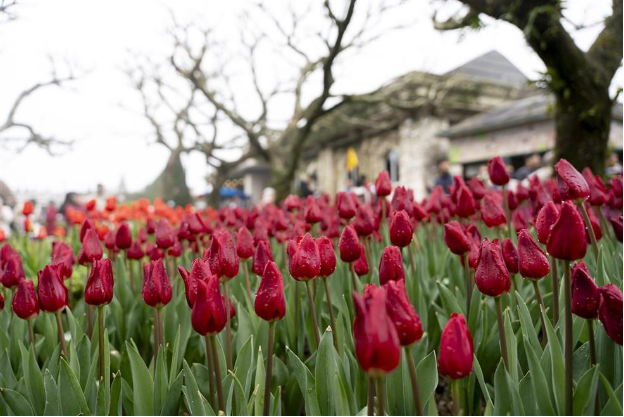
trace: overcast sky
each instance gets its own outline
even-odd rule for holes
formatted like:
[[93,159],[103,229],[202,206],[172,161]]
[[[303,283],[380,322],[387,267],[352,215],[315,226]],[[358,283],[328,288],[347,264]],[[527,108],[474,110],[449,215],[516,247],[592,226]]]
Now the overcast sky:
[[[31,123],[46,134],[75,141],[73,149],[54,159],[37,147],[30,147],[18,155],[0,148],[0,178],[15,190],[33,192],[52,191],[58,193],[69,191],[87,192],[100,182],[110,189],[115,189],[123,178],[130,192],[142,189],[160,173],[167,159],[167,150],[153,143],[150,129],[140,112],[140,102],[122,69],[137,54],[163,58],[172,52],[172,42],[166,31],[171,25],[170,9],[183,21],[195,20],[204,27],[212,26],[224,38],[238,36],[240,14],[249,3],[243,0],[218,2],[201,0],[156,1],[148,0],[89,2],[82,0],[22,0],[16,10],[18,20],[0,25],[0,122],[19,92],[35,83],[49,78],[51,67],[49,57],[68,60],[89,73],[65,89],[51,88],[31,96],[18,113],[16,119]],[[529,77],[535,79],[543,68],[539,58],[527,47],[520,30],[508,24],[488,20],[486,28],[477,32],[469,31],[439,33],[432,27],[431,16],[435,10],[447,13],[458,9],[457,4],[411,0],[393,18],[397,23],[414,22],[408,29],[391,33],[341,63],[336,72],[336,91],[354,93],[370,91],[396,77],[413,70],[423,70],[441,74],[495,48],[502,53]],[[596,22],[610,13],[610,0],[572,0],[565,2],[568,17],[575,21]],[[209,172],[202,155],[192,155],[184,159],[187,171],[187,182],[195,194],[206,191],[205,175]],[[575,38],[582,49],[586,49],[596,37],[600,26],[576,32]],[[616,77],[613,85],[622,86],[621,70]]]

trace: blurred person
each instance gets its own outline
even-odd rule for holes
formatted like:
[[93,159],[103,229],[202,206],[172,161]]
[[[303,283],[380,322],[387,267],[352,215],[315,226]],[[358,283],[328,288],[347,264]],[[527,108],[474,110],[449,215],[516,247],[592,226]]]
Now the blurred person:
[[14,214],[12,208],[8,205],[4,203],[4,198],[0,195],[0,228],[4,233],[4,234],[7,239],[11,234],[12,225],[14,218]]
[[363,199],[364,203],[370,203],[376,196],[374,184],[368,181],[366,175],[362,174],[359,178],[359,184],[363,190]]
[[542,163],[542,159],[540,155],[536,153],[529,156],[525,159],[525,164],[514,172],[511,177],[519,181],[522,181],[527,178],[536,170],[541,167]]
[[301,181],[299,185],[299,193],[301,197],[306,197],[312,195],[316,192],[316,184],[315,186],[316,178],[316,174],[311,174],[306,176],[305,180]]
[[[549,151],[544,154],[542,161],[542,165],[537,169],[530,175],[536,175],[539,179],[542,182],[549,178],[553,177],[553,169],[552,167],[554,163],[554,151]],[[522,183],[527,187],[529,186],[528,176]]]
[[60,214],[62,214],[69,225],[71,223],[68,218],[67,211],[70,207],[80,211],[84,211],[84,207],[79,200],[78,194],[74,192],[67,193],[64,201],[59,210]]
[[609,177],[618,175],[622,173],[622,165],[616,152],[612,152],[607,160],[607,167],[604,173]]
[[446,158],[442,158],[438,163],[438,176],[434,183],[434,188],[438,186],[442,186],[446,194],[449,194],[451,185],[453,184],[453,178],[449,171],[449,160]]

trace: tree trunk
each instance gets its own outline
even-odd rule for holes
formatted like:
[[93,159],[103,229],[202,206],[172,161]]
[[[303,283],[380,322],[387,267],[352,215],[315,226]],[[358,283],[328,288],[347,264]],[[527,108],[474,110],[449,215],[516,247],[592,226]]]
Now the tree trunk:
[[157,197],[162,198],[165,202],[172,201],[177,205],[185,205],[191,203],[192,199],[186,182],[185,173],[181,160],[181,151],[176,149],[171,154],[163,171],[153,183],[145,189],[144,195],[152,200]]

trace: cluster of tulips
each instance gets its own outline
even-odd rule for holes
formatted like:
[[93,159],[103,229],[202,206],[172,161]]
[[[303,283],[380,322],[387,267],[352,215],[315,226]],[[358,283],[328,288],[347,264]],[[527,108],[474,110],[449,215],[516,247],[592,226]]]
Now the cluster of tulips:
[[[581,173],[563,159],[555,165],[556,179],[541,182],[532,176],[529,186],[508,190],[509,176],[500,156],[489,161],[490,188],[476,177],[466,182],[457,176],[448,196],[440,186],[426,200],[415,202],[410,189],[393,186],[386,171],[375,180],[377,201],[363,205],[354,194],[340,191],[332,204],[328,196],[300,198],[291,194],[280,206],[196,211],[191,207],[173,209],[158,201],[152,206],[145,200],[118,206],[114,197],[100,211],[92,200],[83,211],[72,211],[67,230],[5,244],[0,249],[0,281],[10,305],[0,316],[0,330],[14,324],[13,314],[27,323],[31,354],[20,343],[0,332],[0,410],[4,414],[68,412],[65,394],[78,398],[76,410],[104,414],[279,414],[290,397],[303,399],[305,414],[443,413],[448,406],[455,415],[476,413],[530,413],[522,403],[528,391],[535,413],[572,415],[573,413],[621,412],[621,372],[608,379],[599,366],[622,365],[622,176],[612,178],[607,186],[587,168]],[[180,342],[183,326],[189,325],[202,339],[205,369],[201,376],[185,362],[179,370],[189,344]],[[138,315],[151,332],[151,356],[148,347],[122,338],[131,334],[124,316]],[[260,348],[256,366],[245,356],[244,325],[262,334],[249,335],[266,348],[266,365]],[[111,386],[111,358],[119,352],[110,346],[109,337],[124,345],[131,375],[124,375],[124,358]],[[99,372],[89,384],[90,370],[80,370],[81,352],[97,345]],[[296,377],[300,393],[274,386],[285,359]],[[22,357],[23,385],[6,376],[16,374],[11,362],[12,343],[19,343]],[[607,334],[613,357],[601,364],[595,335]],[[472,337],[493,363],[483,363],[483,369],[497,368],[488,386]],[[56,321],[57,343],[52,343],[48,319],[34,325],[41,312],[51,313]],[[490,332],[488,298],[493,299],[497,328]],[[487,347],[489,333],[498,333],[498,353]],[[33,259],[44,259],[34,282]],[[584,366],[582,353],[589,349],[589,369]],[[251,311],[266,324],[265,328],[247,313]],[[348,367],[356,359],[362,371]],[[46,395],[46,407],[34,404]],[[548,388],[547,378],[562,388]],[[61,399],[54,410],[54,392]],[[518,372],[529,370],[520,382]],[[592,246],[593,254],[586,257],[587,247]],[[428,279],[434,270],[439,280]]]

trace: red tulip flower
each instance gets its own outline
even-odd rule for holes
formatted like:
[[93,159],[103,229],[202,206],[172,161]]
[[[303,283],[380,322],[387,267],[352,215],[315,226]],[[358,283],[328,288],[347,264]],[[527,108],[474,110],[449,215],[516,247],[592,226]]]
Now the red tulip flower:
[[282,276],[277,266],[273,261],[269,261],[266,266],[262,276],[261,282],[257,292],[254,304],[254,310],[259,317],[269,322],[282,319],[285,315],[286,309],[286,304],[284,296],[284,285]]
[[440,340],[440,352],[438,358],[438,367],[441,374],[453,379],[460,379],[468,376],[472,373],[474,349],[472,337],[463,315],[452,313],[450,318],[443,330]]
[[254,244],[253,237],[251,233],[247,227],[243,226],[238,230],[236,242],[237,244],[237,253],[240,258],[245,260],[251,258],[254,253]]
[[533,280],[538,280],[548,275],[550,271],[550,265],[548,259],[542,250],[533,239],[526,229],[520,231],[518,238],[519,272],[525,278]]
[[478,263],[474,278],[476,286],[483,294],[494,297],[498,297],[510,291],[511,283],[510,275],[504,262],[498,239],[494,239],[491,243],[486,237],[480,247]]
[[31,215],[34,211],[33,205],[31,201],[26,201],[23,206],[22,214],[25,216],[27,216]]
[[67,289],[57,272],[57,267],[46,265],[43,270],[38,272],[38,296],[41,310],[49,312],[56,312],[62,310],[68,303],[68,296]]
[[502,251],[504,260],[508,270],[511,274],[515,274],[519,272],[519,256],[518,251],[511,240],[510,238],[505,238],[502,244]]
[[599,318],[604,327],[607,334],[614,342],[622,346],[623,340],[623,298],[622,293],[616,285],[612,284],[608,284],[600,288]]
[[363,204],[358,207],[356,213],[356,220],[352,223],[355,230],[359,236],[368,236],[374,232],[377,228],[375,224],[375,219],[371,208],[369,204]]
[[379,268],[379,280],[381,285],[385,284],[389,281],[397,281],[405,278],[405,274],[403,266],[403,262],[400,249],[394,246],[388,246],[383,250],[380,261]]
[[377,196],[384,197],[390,195],[392,191],[392,185],[388,171],[384,171],[380,172],[375,182],[375,187]]
[[393,212],[389,230],[390,238],[392,244],[401,248],[409,246],[412,240],[413,232],[409,217],[405,211],[402,210]]
[[270,245],[268,241],[260,241],[257,247],[253,258],[252,269],[253,273],[259,276],[263,275],[265,268],[268,262],[273,261],[273,258],[271,252]]
[[405,286],[405,279],[397,281],[389,281],[384,285],[387,293],[387,311],[396,328],[401,346],[408,346],[419,341],[422,337],[423,331],[420,319],[414,308],[408,298]]
[[109,304],[113,298],[113,291],[114,281],[111,262],[110,259],[95,260],[86,284],[84,297],[86,304],[98,306]]
[[168,249],[174,245],[174,235],[169,223],[166,219],[161,219],[157,224],[155,231],[155,242],[158,248],[163,249]]
[[493,184],[501,186],[505,185],[510,181],[510,177],[505,164],[503,160],[499,155],[489,160],[488,165],[488,172],[490,179]]
[[595,206],[601,206],[607,202],[608,198],[608,194],[604,184],[600,176],[594,175],[590,168],[588,167],[583,169],[582,174],[588,184],[590,191],[590,196],[588,201],[590,205]]
[[133,260],[139,260],[143,258],[145,254],[141,246],[141,241],[138,239],[134,239],[130,247],[126,252],[126,255],[128,259]]
[[611,218],[610,219],[613,229],[617,239],[621,242],[622,242],[623,238],[623,216],[621,215],[619,216],[615,216]]
[[90,229],[95,229],[95,227],[91,219],[85,219],[82,223],[81,225],[79,237],[80,237],[80,242],[82,243],[86,234],[86,232]]
[[13,297],[12,307],[15,314],[22,319],[27,320],[35,316],[39,313],[39,303],[35,291],[33,281],[24,279],[21,279],[19,283],[16,291]]
[[303,281],[312,279],[320,275],[321,262],[319,250],[315,240],[310,234],[305,234],[299,243],[291,242],[291,248],[290,267],[291,275],[297,280]]
[[363,276],[369,273],[369,267],[366,256],[364,246],[360,244],[360,256],[353,264],[353,269],[357,276]]
[[60,241],[54,241],[52,245],[51,265],[59,265],[57,270],[61,277],[61,278],[66,279],[72,276],[72,272],[73,266],[76,261],[73,250],[67,243]]
[[336,267],[336,257],[333,245],[331,240],[326,236],[317,239],[317,246],[318,246],[321,264],[320,271],[319,275],[323,277],[331,276],[334,272]]
[[8,248],[11,250],[7,250],[7,255],[0,265],[0,283],[7,288],[12,288],[18,285],[19,281],[25,277],[21,258],[17,252],[16,252],[7,244],[2,248]]
[[558,259],[572,261],[583,258],[586,253],[587,245],[585,233],[586,233],[584,221],[575,206],[571,202],[567,201],[562,204],[560,213],[557,220],[551,230],[547,243],[547,250],[550,255]]
[[504,210],[501,207],[500,203],[494,199],[494,197],[490,194],[486,194],[481,202],[481,215],[482,219],[486,226],[490,228],[500,226],[505,224],[507,220]]
[[143,298],[146,304],[152,307],[159,308],[168,304],[172,298],[172,289],[169,278],[167,275],[162,259],[154,260],[149,263],[144,263],[143,267],[144,273],[144,281],[142,291]]
[[537,216],[535,223],[535,225],[539,242],[546,245],[552,228],[557,220],[559,216],[559,211],[553,201],[549,201],[542,207]]
[[355,230],[353,226],[349,225],[344,228],[339,241],[339,250],[341,261],[349,263],[356,261],[360,256],[360,245],[358,235]]
[[337,195],[337,199],[336,204],[339,216],[344,219],[350,219],[354,217],[356,213],[356,206],[353,199],[349,193],[343,192],[339,192]]
[[198,282],[208,280],[212,275],[208,262],[201,259],[195,259],[192,264],[190,273],[182,266],[178,266],[178,270],[184,282],[185,288],[185,292],[187,303],[191,308],[193,307],[197,293],[198,286]]
[[574,266],[571,273],[572,311],[575,315],[588,319],[596,319],[598,316],[598,311],[600,299],[599,289],[590,274],[584,262],[581,261]]
[[401,349],[398,334],[394,324],[387,312],[387,297],[384,288],[367,285],[363,298],[354,292],[353,296],[356,313],[353,326],[353,334],[358,362],[365,372],[375,375],[381,375],[391,372],[396,369],[400,362]]
[[82,242],[82,247],[79,256],[79,260],[81,259],[87,263],[92,263],[93,261],[102,259],[103,253],[102,247],[97,235],[95,229],[91,228],[86,231],[84,238]]
[[472,194],[466,186],[462,184],[458,189],[456,195],[457,199],[456,203],[455,212],[456,215],[462,218],[468,218],[472,216],[476,213],[475,202],[474,198]]
[[192,309],[191,318],[191,322],[194,330],[202,335],[213,335],[222,331],[226,324],[227,320],[227,315],[224,303],[219,290],[219,279],[217,275],[213,275],[206,280],[201,280],[197,282],[197,295]]
[[557,175],[557,183],[562,200],[570,200],[587,199],[590,195],[590,189],[588,184],[583,175],[579,172],[566,159],[560,159],[554,167]]
[[[211,246],[207,254],[211,271],[222,279],[226,278],[231,279],[237,276],[239,271],[239,264],[240,260],[238,256],[230,233],[226,230],[222,229],[213,234]],[[206,253],[203,258],[206,259]]]
[[115,237],[115,243],[118,248],[123,250],[127,250],[131,246],[132,242],[132,234],[129,226],[125,221],[119,225]]
[[469,238],[465,234],[463,229],[459,223],[455,221],[448,223],[444,225],[444,239],[451,252],[457,255],[462,256],[466,253],[470,251],[471,247],[471,243]]
[[312,224],[319,223],[322,219],[322,214],[320,209],[316,201],[313,196],[307,196],[306,203],[304,211],[304,217],[307,223]]
[[486,189],[484,183],[477,177],[473,177],[469,179],[467,185],[468,185],[471,191],[473,196],[476,200],[480,200],[484,197],[486,193]]

